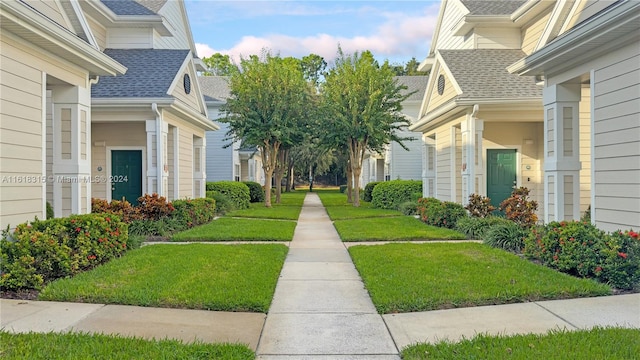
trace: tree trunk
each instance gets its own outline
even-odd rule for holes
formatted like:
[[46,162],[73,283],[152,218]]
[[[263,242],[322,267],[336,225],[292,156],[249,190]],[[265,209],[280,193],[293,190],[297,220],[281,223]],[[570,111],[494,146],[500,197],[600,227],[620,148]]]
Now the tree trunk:
[[277,161],[275,169],[275,182],[276,192],[275,190],[276,198],[276,203],[280,204],[281,200],[281,194],[282,190],[281,188],[282,180],[284,176],[284,172],[286,168],[286,162],[287,154],[289,150],[280,150],[277,157]]
[[346,169],[347,187],[347,203],[351,203],[353,202],[352,197],[353,183],[353,179],[351,165],[349,161],[347,161]]
[[263,146],[260,146],[263,159],[263,168],[265,175],[265,207],[272,207],[271,198],[271,185],[273,178],[273,174],[277,164],[277,160],[278,152],[280,145],[279,143],[273,144],[266,142]]
[[357,167],[357,166],[352,168],[353,178],[354,183],[353,196],[354,200],[353,205],[355,207],[359,207],[360,205],[360,194],[358,180],[360,176],[362,167],[361,166]]
[[293,175],[293,162],[289,159],[287,170],[286,184],[286,188],[285,191],[288,192],[292,192],[290,191],[294,188],[293,185],[293,180],[294,182]]

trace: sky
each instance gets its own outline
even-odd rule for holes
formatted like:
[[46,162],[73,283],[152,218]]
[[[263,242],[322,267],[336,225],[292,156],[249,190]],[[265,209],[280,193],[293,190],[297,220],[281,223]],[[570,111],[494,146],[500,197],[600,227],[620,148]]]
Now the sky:
[[412,1],[313,1],[301,0],[281,1],[267,0],[253,1],[185,0],[191,28],[199,57],[207,57],[217,52],[230,55],[236,62],[242,57],[260,53],[264,48],[283,57],[291,56],[300,58],[312,53],[322,56],[329,64],[336,56],[339,45],[346,54],[370,50],[379,61],[389,60],[391,64],[404,64],[414,56],[419,62],[427,56],[432,36],[436,23],[440,4],[440,0]]

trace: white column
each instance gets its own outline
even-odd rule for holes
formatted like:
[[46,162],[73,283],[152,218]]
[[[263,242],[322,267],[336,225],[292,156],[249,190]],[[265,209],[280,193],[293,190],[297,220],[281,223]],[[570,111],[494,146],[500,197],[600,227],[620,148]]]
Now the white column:
[[67,216],[71,214],[87,213],[91,211],[90,183],[91,179],[90,158],[91,120],[91,97],[89,87],[67,86],[52,86],[53,118],[53,164],[52,168],[53,180],[54,211],[57,216]]
[[579,117],[580,83],[574,84],[565,84],[548,86],[543,89],[544,113],[544,126],[545,140],[544,151],[545,161],[544,166],[545,222],[568,220],[577,220],[580,216],[580,189],[579,174],[581,167],[579,156]]
[[422,167],[423,171],[422,173],[423,187],[423,197],[436,197],[436,193],[435,189],[436,183],[436,147],[435,140],[432,138],[427,136],[423,136],[423,163]]
[[483,148],[483,139],[484,121],[476,118],[475,121],[475,167],[474,165],[476,181],[475,192],[480,195],[486,196],[486,187],[484,184],[484,172],[485,168],[483,158],[484,151]]
[[201,137],[194,137],[193,153],[194,169],[194,183],[193,194],[194,198],[205,197],[205,192],[206,176],[205,167],[206,139]]
[[475,161],[476,157],[475,124],[475,117],[473,113],[467,115],[466,120],[461,123],[462,149],[462,162],[461,166],[462,186],[462,204],[465,205],[468,203],[468,199],[471,194],[475,193]]
[[[168,139],[168,124],[164,123],[160,117],[157,120],[146,120],[147,148],[147,167],[146,171],[147,191],[148,194],[156,193],[161,196],[167,197],[168,179],[169,170],[168,165],[167,143]],[[176,143],[180,139],[175,139]]]

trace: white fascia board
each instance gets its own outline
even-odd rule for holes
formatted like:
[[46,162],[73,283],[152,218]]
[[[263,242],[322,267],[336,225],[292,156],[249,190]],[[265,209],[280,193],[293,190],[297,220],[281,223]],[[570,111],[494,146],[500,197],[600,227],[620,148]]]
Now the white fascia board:
[[463,36],[476,27],[493,27],[512,28],[517,26],[508,15],[466,15],[461,18],[451,31],[456,36]]
[[[25,31],[38,36],[55,47],[48,50],[87,70],[94,75],[105,75],[110,76],[121,75],[126,72],[127,68],[102,52],[92,46],[71,32],[49,19],[32,10],[22,3],[15,0],[2,0],[0,3],[0,14],[3,21],[9,21],[21,27]],[[77,56],[77,60],[72,58]]]
[[427,57],[420,63],[417,69],[419,71],[430,71],[432,68],[434,64],[435,60],[435,58],[431,57]]

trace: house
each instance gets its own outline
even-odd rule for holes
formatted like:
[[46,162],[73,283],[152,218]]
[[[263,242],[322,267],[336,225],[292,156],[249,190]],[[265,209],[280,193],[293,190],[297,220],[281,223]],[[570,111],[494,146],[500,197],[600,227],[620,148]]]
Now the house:
[[[400,144],[393,142],[387,146],[386,150],[383,154],[368,153],[363,161],[363,167],[361,179],[361,186],[364,187],[367,183],[377,181],[383,181],[399,179],[406,180],[421,180],[422,170],[420,166],[423,146],[420,140],[422,135],[421,133],[404,130],[397,133],[401,137],[412,139],[402,142],[408,149],[404,149]],[[418,117],[420,108],[428,80],[428,76],[396,76],[395,78],[398,84],[407,86],[407,90],[403,90],[403,94],[413,93],[402,104],[402,112],[412,123],[416,121]]]
[[[423,173],[423,196],[466,204],[471,193],[488,196],[495,207],[509,195],[514,187],[524,186],[531,190],[531,198],[543,206],[544,128],[543,121],[542,88],[533,77],[523,77],[508,72],[507,67],[544,45],[556,30],[549,26],[551,19],[555,20],[565,2],[519,0],[508,1],[443,0],[429,55],[421,64],[420,70],[430,70],[430,76],[418,120],[409,129],[421,132],[424,144]],[[583,212],[588,206],[588,190],[585,186],[584,203],[580,206]]]
[[207,117],[207,110],[196,80],[198,63],[183,1],[146,0],[92,1],[33,1],[3,0],[0,4],[1,77],[0,138],[0,226],[15,225],[36,217],[45,218],[47,201],[52,205],[56,216],[91,212],[91,197],[133,200],[145,193],[158,193],[171,199],[204,196],[204,179],[205,131],[217,128]]
[[[632,229],[640,229],[640,3],[636,1],[581,1],[572,8],[570,14],[557,24],[560,29],[559,34],[553,41],[509,67],[509,71],[522,76],[532,76],[543,80],[544,132],[544,222],[576,219],[580,208],[583,172],[589,170],[587,188],[592,190],[588,199],[591,206],[591,220],[598,228],[609,231]],[[582,121],[586,116],[588,126],[583,126]]]
[[[0,6],[0,227],[4,228],[37,218],[46,218],[46,202],[53,191],[59,196],[58,211],[83,213],[90,211],[91,183],[87,181],[71,181],[81,178],[85,179],[91,174],[91,84],[100,77],[124,74],[127,68],[101,51],[84,15],[76,2],[2,0]],[[58,132],[51,134],[52,126]]]
[[[215,122],[220,129],[219,131],[206,131],[206,138],[207,143],[206,164],[207,181],[253,181],[264,185],[264,173],[260,153],[254,148],[243,148],[237,141],[229,146],[230,142],[227,138],[228,124]],[[198,79],[207,105],[209,117],[213,121],[225,115],[221,111],[221,107],[230,96],[228,77],[222,76],[199,76]]]

